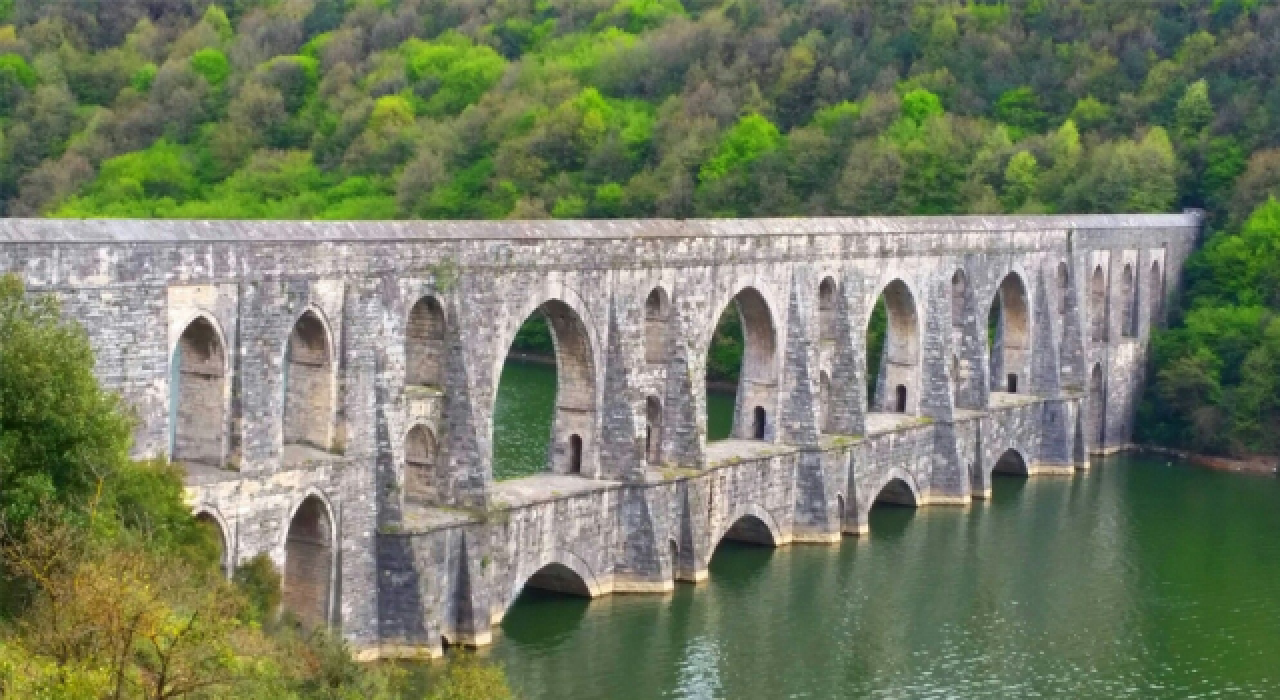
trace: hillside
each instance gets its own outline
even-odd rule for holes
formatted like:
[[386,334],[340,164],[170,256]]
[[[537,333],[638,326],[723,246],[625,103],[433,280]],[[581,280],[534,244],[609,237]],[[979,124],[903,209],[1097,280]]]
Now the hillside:
[[1029,0],[1001,4],[910,0],[225,0],[0,0],[0,207],[7,216],[323,218],[483,218],[814,215],[1208,210],[1216,235],[1190,268],[1190,295],[1157,345],[1158,367],[1144,422],[1151,438],[1210,451],[1239,453],[1279,449],[1280,417],[1269,382],[1280,367],[1280,325],[1271,330],[1280,284],[1266,266],[1275,260],[1276,210],[1252,216],[1280,186],[1280,8],[1255,0]]

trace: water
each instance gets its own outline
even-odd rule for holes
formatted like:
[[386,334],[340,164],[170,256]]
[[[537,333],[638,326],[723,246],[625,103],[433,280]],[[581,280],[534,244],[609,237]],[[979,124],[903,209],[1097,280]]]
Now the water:
[[[528,590],[505,618],[489,655],[501,663],[521,697],[565,700],[607,698],[1009,698],[1014,697],[1135,698],[1280,697],[1280,479],[1224,474],[1148,458],[1122,457],[1095,462],[1095,470],[1075,478],[997,479],[993,500],[970,507],[874,510],[870,537],[846,538],[840,546],[794,546],[776,550],[723,543],[711,562],[709,581],[662,596],[611,596],[592,601]],[[733,396],[713,396],[711,429],[725,430]],[[546,419],[517,444],[542,444],[525,452],[545,459]],[[554,394],[554,370],[539,366],[543,384]],[[532,409],[524,400],[512,408]]]

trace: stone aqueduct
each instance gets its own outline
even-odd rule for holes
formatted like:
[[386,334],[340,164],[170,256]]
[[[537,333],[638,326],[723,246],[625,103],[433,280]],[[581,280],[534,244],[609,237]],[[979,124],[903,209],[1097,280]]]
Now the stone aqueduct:
[[[220,528],[228,567],[264,552],[283,567],[286,605],[304,619],[332,624],[366,657],[439,654],[442,643],[482,644],[525,584],[588,594],[665,591],[705,577],[712,551],[724,536],[770,544],[838,541],[842,533],[865,533],[872,503],[962,504],[989,494],[993,470],[1070,473],[1088,466],[1088,453],[1126,447],[1144,369],[1146,341],[1199,234],[1199,215],[570,222],[365,223],[7,220],[0,223],[0,270],[20,273],[33,293],[53,292],[90,334],[101,378],[137,409],[137,453],[170,456],[186,465],[192,507]],[[522,321],[538,310],[549,320],[557,353],[558,382],[547,474],[509,481],[492,480],[493,407],[503,361]],[[708,347],[720,312],[732,303],[739,309],[746,345],[731,440],[707,443],[704,383]],[[888,306],[888,327],[877,386],[868,391],[865,340],[877,297]]]

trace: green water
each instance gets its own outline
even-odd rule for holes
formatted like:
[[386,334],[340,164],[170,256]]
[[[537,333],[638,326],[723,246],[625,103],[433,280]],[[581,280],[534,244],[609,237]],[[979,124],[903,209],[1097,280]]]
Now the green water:
[[[495,411],[494,436],[494,476],[500,480],[520,477],[543,471],[546,466],[556,388],[556,372],[553,365],[507,360],[501,376]],[[708,439],[722,439],[730,434],[734,404],[734,393],[717,391],[708,393]]]
[[[724,543],[716,552],[705,584],[679,584],[671,596],[609,596],[593,601],[528,590],[505,618],[489,655],[501,662],[521,697],[565,700],[607,698],[1137,698],[1280,697],[1280,479],[1216,473],[1155,459],[1124,457],[1095,462],[1095,470],[1075,478],[997,479],[993,500],[963,508],[873,510],[870,535],[831,546],[796,546],[775,550]],[[549,428],[545,418],[525,439],[506,438],[541,461]],[[733,396],[716,396],[711,428],[725,430]],[[555,390],[550,368],[524,366],[515,373],[540,377],[537,394]],[[533,411],[528,397],[513,404],[502,417]]]

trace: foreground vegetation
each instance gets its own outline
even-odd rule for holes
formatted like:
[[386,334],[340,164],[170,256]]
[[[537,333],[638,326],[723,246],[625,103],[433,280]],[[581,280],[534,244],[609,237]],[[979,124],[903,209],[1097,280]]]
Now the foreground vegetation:
[[500,670],[464,657],[428,673],[426,690],[415,689],[422,681],[393,666],[366,667],[355,664],[343,643],[323,630],[306,630],[280,610],[280,576],[265,555],[248,562],[229,583],[221,571],[219,536],[193,518],[184,502],[181,470],[162,461],[136,462],[129,458],[131,425],[116,396],[101,389],[92,373],[93,358],[84,332],[60,318],[57,307],[47,299],[27,300],[19,282],[11,276],[0,278],[0,697],[81,700],[92,698],[306,698],[483,700],[510,698]]
[[1173,313],[1174,330],[1157,338],[1152,390],[1143,408],[1145,438],[1215,452],[1275,451],[1280,417],[1268,379],[1275,354],[1271,319],[1279,304],[1269,272],[1277,219],[1266,205],[1280,185],[1280,6],[1255,0],[949,2],[944,0],[557,0],[482,2],[463,0],[130,0],[71,2],[0,0],[0,206],[7,215],[298,218],[504,218],[1156,211],[1204,207],[1215,234],[1191,264],[1189,294]]

